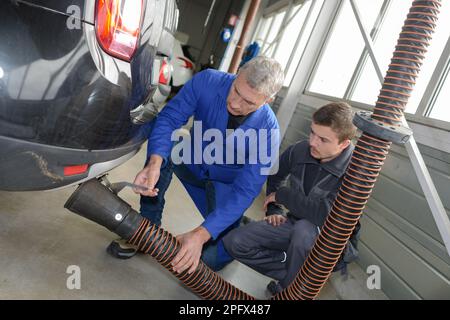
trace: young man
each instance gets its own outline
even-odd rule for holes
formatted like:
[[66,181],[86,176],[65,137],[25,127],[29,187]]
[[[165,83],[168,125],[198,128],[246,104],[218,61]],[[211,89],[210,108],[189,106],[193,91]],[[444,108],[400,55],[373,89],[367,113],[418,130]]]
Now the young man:
[[[173,171],[181,181],[205,220],[202,224],[193,230],[177,237],[183,246],[173,260],[173,269],[177,272],[195,272],[201,256],[204,262],[214,270],[218,270],[232,260],[223,248],[222,237],[231,229],[237,226],[243,214],[260,192],[272,164],[261,160],[260,151],[274,152],[276,161],[279,144],[278,122],[268,103],[283,85],[284,75],[280,64],[274,60],[264,57],[256,57],[241,68],[237,76],[214,70],[205,70],[195,75],[182,89],[179,94],[166,105],[157,118],[148,142],[147,161],[145,168],[137,174],[134,183],[148,187],[149,191],[135,190],[141,194],[141,214],[156,224],[160,225],[164,204],[164,194],[170,183]],[[177,165],[171,158],[172,142],[172,134],[187,122],[190,116],[194,116],[194,125],[191,131],[191,150],[183,150],[183,163]],[[126,258],[128,253],[114,241],[107,251],[118,257]],[[248,134],[244,146],[232,143],[238,132]],[[215,134],[215,138],[204,139],[208,131]],[[249,142],[256,133],[256,146]],[[185,154],[189,151],[193,151],[191,157]],[[265,131],[265,135],[257,135],[261,131]],[[205,153],[210,155],[209,159],[204,158]],[[220,135],[224,142],[220,142]]]
[[[228,253],[237,260],[262,273],[279,281],[270,283],[267,288],[273,295],[286,288],[294,279],[307,257],[324,223],[329,212],[352,154],[353,148],[351,141],[356,131],[352,123],[353,116],[351,108],[347,103],[330,103],[317,110],[313,115],[309,141],[302,141],[288,147],[280,158],[278,173],[269,177],[267,185],[267,194],[264,206],[266,216],[263,221],[253,222],[232,231],[224,238],[224,244]],[[287,217],[283,214],[283,210],[280,205],[288,209]],[[286,187],[283,183],[288,179],[289,183]]]

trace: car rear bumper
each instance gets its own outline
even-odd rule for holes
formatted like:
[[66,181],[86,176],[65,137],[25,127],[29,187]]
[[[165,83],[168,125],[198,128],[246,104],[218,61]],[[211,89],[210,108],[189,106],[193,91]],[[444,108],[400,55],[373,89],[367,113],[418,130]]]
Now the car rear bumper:
[[[0,136],[0,150],[2,150],[0,157],[0,190],[13,191],[23,191],[46,190],[55,189],[73,184],[77,184],[84,181],[101,175],[126,161],[136,154],[142,144],[145,140],[147,132],[142,132],[142,139],[133,144],[108,150],[92,150],[72,149],[29,142],[2,136]],[[64,168],[71,166],[78,166],[80,165],[87,165],[87,170],[78,174],[66,175]]]
[[[159,54],[169,54],[158,48],[163,28],[160,14],[168,4],[163,1],[147,1],[143,30],[145,34],[141,37],[139,47],[130,62],[117,59],[105,53],[97,42],[93,17],[93,0],[46,1],[42,0],[0,1],[0,86],[0,190],[20,191],[31,190],[45,190],[63,187],[106,172],[126,160],[136,152],[147,137],[146,125],[131,121],[130,112],[140,108],[144,109],[157,88],[159,67],[155,70],[155,57]],[[88,164],[88,171],[72,176],[63,175],[65,166]],[[69,15],[68,7],[80,7],[83,16],[81,20]],[[169,1],[175,13],[176,7],[173,1]]]

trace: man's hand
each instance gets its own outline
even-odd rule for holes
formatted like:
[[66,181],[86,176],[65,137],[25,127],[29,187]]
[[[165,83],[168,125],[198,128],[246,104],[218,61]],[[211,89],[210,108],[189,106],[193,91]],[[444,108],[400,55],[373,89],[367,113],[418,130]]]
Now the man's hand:
[[134,184],[140,185],[149,187],[147,188],[149,189],[145,191],[141,189],[137,189],[133,188],[134,192],[142,195],[147,196],[153,197],[157,195],[159,190],[155,186],[159,179],[160,174],[160,170],[163,159],[160,155],[151,155],[148,165],[138,173],[134,181]]
[[275,198],[275,194],[277,193],[273,192],[266,196],[266,197],[263,207],[264,211],[267,211],[267,207],[269,203],[276,202]]
[[199,263],[202,251],[203,244],[208,241],[211,237],[210,233],[203,227],[201,226],[191,231],[183,234],[176,237],[181,244],[181,249],[174,258],[172,262],[173,270],[178,273],[182,273],[184,271],[189,268],[188,273],[190,274],[195,271]]
[[265,217],[264,220],[266,221],[270,224],[276,227],[286,222],[287,218],[282,215],[281,215],[276,214]]

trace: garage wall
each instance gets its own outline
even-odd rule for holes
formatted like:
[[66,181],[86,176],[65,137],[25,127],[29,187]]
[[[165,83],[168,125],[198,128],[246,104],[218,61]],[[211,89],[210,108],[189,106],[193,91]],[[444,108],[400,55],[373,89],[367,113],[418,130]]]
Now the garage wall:
[[178,26],[178,30],[189,35],[188,45],[193,49],[190,50],[195,59],[197,67],[208,62],[209,55],[214,53],[215,57],[216,67],[218,66],[227,46],[220,39],[220,33],[227,24],[228,19],[232,14],[239,15],[245,0],[221,1],[217,0],[205,29],[204,26],[212,1],[213,0],[179,0],[178,4],[180,12],[180,17]]
[[205,34],[203,34],[203,25],[208,14],[209,6],[211,3],[210,1],[194,0],[182,0],[178,2],[180,14],[178,26],[178,30],[189,35],[189,39],[188,43],[192,48],[192,55],[197,59],[200,51],[204,42]]
[[[381,270],[381,290],[392,299],[450,299],[450,258],[447,253],[429,208],[404,147],[393,145],[379,177],[370,200],[361,219],[362,229],[360,248],[361,257],[359,263],[365,271],[369,265],[378,265]],[[422,145],[418,145],[448,214],[450,214],[450,154]],[[302,104],[298,104],[282,144],[282,150],[294,142],[307,137],[314,107]],[[281,103],[284,94],[283,90],[274,102],[272,107],[276,111]]]

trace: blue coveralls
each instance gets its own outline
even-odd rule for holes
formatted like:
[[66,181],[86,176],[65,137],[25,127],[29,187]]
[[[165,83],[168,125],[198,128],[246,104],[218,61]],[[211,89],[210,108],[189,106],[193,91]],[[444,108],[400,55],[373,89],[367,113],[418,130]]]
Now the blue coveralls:
[[[151,154],[158,154],[164,159],[159,180],[156,186],[159,190],[158,197],[141,197],[141,214],[156,224],[160,225],[164,202],[164,194],[170,183],[173,171],[179,178],[205,220],[202,224],[213,238],[203,246],[202,260],[214,270],[219,270],[232,260],[225,250],[221,239],[229,231],[238,225],[245,211],[259,194],[268,174],[261,174],[261,169],[267,169],[273,165],[272,161],[266,163],[268,159],[261,160],[258,155],[256,164],[249,163],[249,141],[246,141],[244,150],[236,144],[230,151],[236,159],[237,153],[245,153],[245,164],[231,164],[221,163],[206,164],[202,156],[199,164],[194,164],[199,162],[199,154],[192,153],[191,161],[175,166],[170,157],[173,142],[171,138],[173,132],[184,125],[193,114],[195,121],[201,121],[202,129],[201,134],[212,128],[219,129],[225,140],[232,139],[233,135],[226,137],[228,115],[226,102],[232,83],[237,76],[210,69],[196,74],[163,109],[154,122],[148,143],[147,154],[147,162]],[[265,104],[250,115],[238,129],[259,131],[266,129],[268,134],[258,139],[257,147],[276,160],[278,156],[279,141],[278,122],[269,105]],[[203,150],[212,142],[200,138],[201,146],[194,146],[196,140],[192,138],[192,150]],[[224,160],[227,152],[224,146]],[[191,137],[195,133],[191,129]]]

